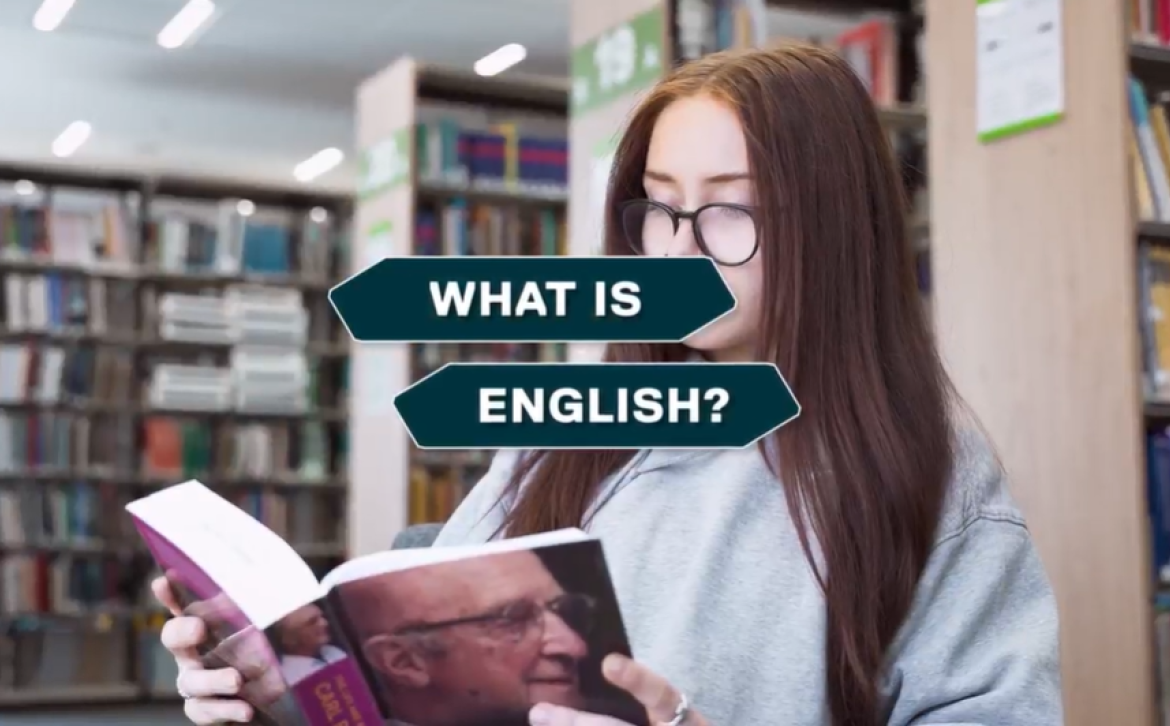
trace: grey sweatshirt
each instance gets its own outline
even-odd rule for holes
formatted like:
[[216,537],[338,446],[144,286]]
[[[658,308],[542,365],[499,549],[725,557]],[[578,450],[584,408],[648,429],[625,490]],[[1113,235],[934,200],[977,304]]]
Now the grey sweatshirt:
[[[602,541],[635,657],[683,691],[713,726],[819,726],[828,722],[825,694],[825,608],[823,596],[804,557],[781,488],[755,447],[733,451],[645,451],[604,484],[588,530]],[[982,436],[962,434],[948,504],[910,616],[889,654],[888,694],[891,726],[1045,726],[1062,724],[1057,616],[1053,594],[1021,515],[1009,497],[1001,470]],[[486,542],[501,522],[502,510],[494,505],[516,459],[516,452],[502,452],[438,536],[437,546]]]

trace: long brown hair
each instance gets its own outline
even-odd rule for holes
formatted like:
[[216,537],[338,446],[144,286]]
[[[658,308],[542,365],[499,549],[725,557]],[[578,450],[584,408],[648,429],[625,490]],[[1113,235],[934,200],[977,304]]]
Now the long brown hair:
[[[932,545],[952,465],[951,389],[936,351],[917,288],[914,258],[907,236],[905,196],[890,145],[866,89],[842,59],[814,47],[792,46],[774,50],[718,53],[683,66],[652,89],[636,109],[616,152],[607,201],[606,244],[608,254],[628,254],[617,212],[620,202],[645,195],[641,181],[653,128],[661,111],[675,99],[703,94],[729,105],[740,117],[756,186],[765,286],[757,358],[777,363],[803,407],[800,418],[773,434],[775,446],[760,448],[782,486],[805,552],[823,590],[827,608],[826,685],[833,722],[839,726],[868,726],[882,722],[880,688],[886,651],[906,617]],[[508,537],[580,525],[599,485],[632,457],[629,451],[534,451],[519,464],[504,495],[514,500],[504,524]],[[681,345],[617,344],[607,347],[607,361],[668,361],[684,355]],[[824,561],[821,568],[814,557],[814,543]]]

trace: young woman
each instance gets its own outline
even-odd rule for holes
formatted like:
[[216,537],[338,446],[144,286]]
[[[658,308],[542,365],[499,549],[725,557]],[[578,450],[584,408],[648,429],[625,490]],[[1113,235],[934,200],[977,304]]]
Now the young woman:
[[[679,345],[611,344],[608,361],[668,361],[700,356],[715,361],[774,361],[784,373],[803,408],[801,416],[755,447],[734,451],[557,451],[502,454],[444,528],[436,545],[467,543],[580,525],[602,538],[637,661],[610,656],[606,675],[644,702],[651,723],[697,726],[1057,725],[1062,723],[1056,608],[1047,578],[990,447],[967,418],[942,369],[917,290],[899,172],[867,90],[839,57],[811,47],[789,49],[718,54],[685,66],[650,91],[633,116],[616,155],[608,202],[606,242],[610,254],[705,255],[715,259],[738,301],[737,310]],[[204,698],[234,692],[234,672],[199,672],[189,650],[200,636],[200,622],[179,617],[168,624],[163,639],[181,661],[189,716],[200,724],[247,716],[240,702]],[[600,726],[612,720],[539,704],[531,712],[532,724]]]

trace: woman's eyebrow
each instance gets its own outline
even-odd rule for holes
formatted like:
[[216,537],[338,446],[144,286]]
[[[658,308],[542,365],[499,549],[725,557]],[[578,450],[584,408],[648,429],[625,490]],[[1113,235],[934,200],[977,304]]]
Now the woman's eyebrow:
[[[747,180],[751,178],[750,174],[746,172],[728,172],[709,176],[704,178],[703,182],[707,184],[721,184]],[[665,173],[647,169],[644,173],[644,178],[649,180],[667,183],[677,184],[677,180],[670,175]]]

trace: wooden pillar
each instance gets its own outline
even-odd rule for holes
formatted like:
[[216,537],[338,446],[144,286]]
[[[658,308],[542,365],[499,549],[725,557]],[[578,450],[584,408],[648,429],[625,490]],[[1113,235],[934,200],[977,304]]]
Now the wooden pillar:
[[[669,59],[665,0],[571,0],[570,42],[573,49],[570,112],[570,172],[569,249],[571,255],[589,255],[601,252],[604,191],[613,149],[628,117],[645,91],[665,73]],[[593,344],[573,344],[568,347],[570,360],[597,360],[605,346]]]
[[[409,346],[402,344],[353,344],[351,357],[349,461],[348,545],[351,558],[388,549],[396,533],[406,526],[408,511],[409,450],[410,439],[393,406],[393,396],[410,384]],[[411,255],[414,235],[413,136],[416,109],[417,65],[411,58],[403,58],[363,83],[357,91],[356,135],[363,159],[351,244],[353,272],[360,271],[383,257]]]
[[976,4],[927,0],[926,66],[928,91],[932,249],[936,324],[944,356],[958,387],[995,440],[1057,593],[1062,625],[1062,655],[1067,723],[1074,725],[1121,724],[1144,726],[1153,722],[1152,616],[1145,515],[1145,482],[1136,291],[1136,244],[1126,152],[1126,27],[1122,0],[1067,0],[1064,4],[1066,118],[1053,126],[986,144],[976,141]]

